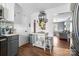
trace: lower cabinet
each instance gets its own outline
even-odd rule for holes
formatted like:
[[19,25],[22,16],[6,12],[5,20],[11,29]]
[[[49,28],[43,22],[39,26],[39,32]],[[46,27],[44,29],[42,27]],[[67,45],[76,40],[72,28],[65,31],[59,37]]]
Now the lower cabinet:
[[19,36],[17,35],[13,35],[15,36],[11,36],[7,37],[8,41],[8,54],[7,52],[8,56],[15,56],[17,54],[19,45]]
[[6,56],[7,54],[7,40],[4,36],[3,38],[0,38],[0,56]]
[[36,47],[44,48],[45,46],[45,34],[41,33],[43,34],[40,33],[36,33],[38,34],[33,34],[33,40],[32,38],[33,42],[33,46],[38,46]]

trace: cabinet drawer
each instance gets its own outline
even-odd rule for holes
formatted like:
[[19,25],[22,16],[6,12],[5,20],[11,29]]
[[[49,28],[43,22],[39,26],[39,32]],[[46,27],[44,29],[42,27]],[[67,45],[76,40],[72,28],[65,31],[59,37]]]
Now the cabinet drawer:
[[16,36],[11,36],[12,39],[18,39],[18,35],[14,35]]

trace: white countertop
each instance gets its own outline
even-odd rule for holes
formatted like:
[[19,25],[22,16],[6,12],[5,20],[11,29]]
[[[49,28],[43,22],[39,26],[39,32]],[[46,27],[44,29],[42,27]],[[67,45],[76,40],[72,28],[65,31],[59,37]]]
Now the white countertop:
[[2,36],[12,36],[17,35],[19,34],[5,34]]

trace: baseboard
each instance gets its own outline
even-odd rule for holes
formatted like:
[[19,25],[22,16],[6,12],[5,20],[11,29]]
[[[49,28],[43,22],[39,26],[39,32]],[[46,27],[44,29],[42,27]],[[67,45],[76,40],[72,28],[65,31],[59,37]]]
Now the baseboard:
[[26,43],[18,47],[26,46],[24,45],[29,44],[29,42]]

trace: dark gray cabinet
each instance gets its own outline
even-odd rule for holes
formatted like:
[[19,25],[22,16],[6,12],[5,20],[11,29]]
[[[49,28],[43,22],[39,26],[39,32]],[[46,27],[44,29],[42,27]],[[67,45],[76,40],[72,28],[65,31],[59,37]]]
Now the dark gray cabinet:
[[7,37],[8,41],[8,56],[13,56],[17,54],[19,45],[19,36],[18,35],[15,35]]
[[7,54],[7,39],[4,37],[0,37],[0,56],[6,56]]

